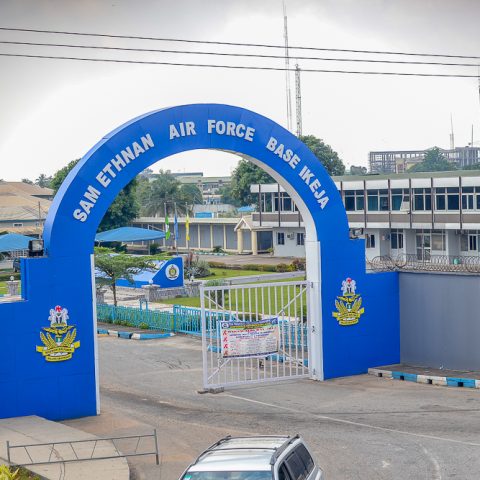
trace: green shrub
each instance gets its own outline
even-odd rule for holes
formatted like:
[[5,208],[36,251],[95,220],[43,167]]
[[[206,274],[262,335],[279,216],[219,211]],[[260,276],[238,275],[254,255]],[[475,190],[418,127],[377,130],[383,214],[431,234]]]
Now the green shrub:
[[292,263],[293,266],[295,271],[304,271],[306,267],[306,263],[305,259],[301,258],[295,258]]
[[145,322],[141,322],[138,326],[140,329],[149,329],[149,325]]
[[212,252],[215,253],[224,253],[224,251],[221,246],[217,246],[219,245],[215,246],[214,245]]
[[152,255],[156,255],[157,253],[161,252],[160,248],[161,246],[157,243],[153,243],[149,245],[149,254]]
[[5,465],[0,465],[0,479],[3,480],[11,480],[16,479],[19,471],[19,469],[15,470],[17,471],[11,471],[9,467]]
[[279,272],[287,272],[288,270],[288,265],[284,263],[279,263],[281,264],[276,265],[276,271]]

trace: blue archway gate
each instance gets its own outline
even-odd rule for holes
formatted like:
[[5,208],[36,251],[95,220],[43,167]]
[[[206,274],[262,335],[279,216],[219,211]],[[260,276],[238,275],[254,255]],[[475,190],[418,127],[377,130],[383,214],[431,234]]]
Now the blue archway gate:
[[293,198],[302,213],[306,227],[307,277],[312,289],[309,306],[312,317],[312,368],[317,379],[325,379],[365,372],[370,367],[399,361],[399,324],[398,279],[395,273],[368,275],[365,270],[364,245],[363,240],[350,240],[346,212],[335,185],[319,161],[305,145],[278,124],[256,113],[237,107],[213,104],[196,104],[163,109],[139,117],[111,132],[89,151],[69,174],[54,199],[44,229],[45,257],[25,259],[22,266],[22,282],[23,302],[0,303],[0,318],[3,330],[0,358],[0,388],[9,394],[0,402],[0,417],[37,414],[52,419],[70,418],[95,414],[99,409],[94,282],[92,277],[94,236],[102,217],[121,189],[140,172],[157,161],[177,153],[198,149],[214,149],[237,153],[255,162],[271,174]]

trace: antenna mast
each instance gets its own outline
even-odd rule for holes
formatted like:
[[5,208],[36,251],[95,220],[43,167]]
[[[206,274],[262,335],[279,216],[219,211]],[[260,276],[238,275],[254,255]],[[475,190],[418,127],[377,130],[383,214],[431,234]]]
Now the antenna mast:
[[287,21],[286,4],[286,0],[283,0],[284,31],[285,53],[285,64],[286,72],[285,70],[286,90],[287,114],[287,127],[290,132],[292,129],[292,109],[291,98],[290,75],[289,48],[288,43],[288,32]]
[[453,125],[453,121],[452,114],[451,115],[451,125],[450,142],[450,149],[453,150],[454,150],[455,146],[454,137]]
[[301,82],[300,73],[301,71],[298,62],[295,66],[295,81],[296,103],[296,117],[297,137],[300,137],[302,134],[302,122],[301,99]]

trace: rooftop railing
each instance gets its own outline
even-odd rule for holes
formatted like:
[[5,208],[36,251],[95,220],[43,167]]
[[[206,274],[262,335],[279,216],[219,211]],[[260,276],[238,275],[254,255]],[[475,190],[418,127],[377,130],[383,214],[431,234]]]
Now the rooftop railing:
[[445,272],[455,272],[476,274],[480,274],[480,256],[464,256],[460,255],[456,256],[448,255],[426,255],[422,258],[414,254],[402,254],[394,256],[379,256],[375,257],[371,260],[367,259],[367,266],[369,270],[378,271],[422,271]]

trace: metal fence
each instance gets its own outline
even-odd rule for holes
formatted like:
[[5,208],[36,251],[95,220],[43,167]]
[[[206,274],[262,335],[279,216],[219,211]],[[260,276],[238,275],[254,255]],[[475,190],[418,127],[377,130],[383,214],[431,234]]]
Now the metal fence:
[[[307,312],[308,296],[307,281],[299,282],[283,282],[233,286],[201,287],[202,319],[202,340],[204,379],[204,388],[208,390],[243,384],[268,382],[309,376],[308,360],[309,352],[309,342]],[[268,346],[263,340],[268,336]],[[273,322],[271,328],[266,322]],[[231,328],[233,329],[231,334],[226,331]],[[230,335],[233,339],[230,345]]]
[[174,318],[174,313],[168,311],[150,310],[146,308],[138,308],[123,306],[117,306],[106,304],[97,304],[97,319],[100,321],[122,325],[122,324],[142,328],[160,330],[167,332],[171,332],[175,331]]
[[159,453],[156,429],[150,434],[136,435],[68,441],[48,442],[44,443],[12,445],[9,441],[6,442],[7,460],[9,464],[25,466],[41,465],[111,459],[138,456],[155,455],[156,464],[159,465]]
[[[173,304],[173,311],[160,311],[141,308],[103,304],[97,304],[97,320],[104,322],[143,328],[147,330],[158,330],[170,333],[178,333],[201,336],[201,321],[202,309]],[[216,338],[219,334],[218,322],[238,318],[248,318],[250,314],[243,312],[232,312],[213,310],[206,309],[205,316],[211,327],[209,334]],[[307,347],[307,328],[305,323],[302,327],[303,333],[299,336],[295,336],[298,327],[290,324],[285,321],[279,321],[287,345],[298,343],[299,346]],[[258,318],[263,318],[262,313],[258,313]],[[305,310],[304,315],[306,315],[306,305]]]
[[378,271],[424,271],[447,272],[458,272],[480,274],[480,257],[472,256],[427,255],[423,258],[419,258],[416,254],[403,254],[396,256],[379,256],[375,257],[371,260],[367,259],[367,265],[371,270]]

